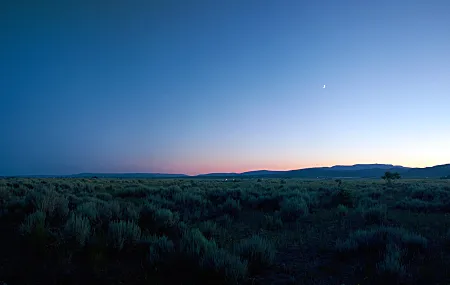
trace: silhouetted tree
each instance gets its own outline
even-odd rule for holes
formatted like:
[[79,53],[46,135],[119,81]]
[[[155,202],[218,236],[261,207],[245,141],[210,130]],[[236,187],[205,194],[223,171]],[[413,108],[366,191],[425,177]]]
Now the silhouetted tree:
[[401,178],[400,174],[397,172],[391,173],[393,172],[387,171],[381,178],[385,180],[388,184],[391,184],[393,180],[396,180]]

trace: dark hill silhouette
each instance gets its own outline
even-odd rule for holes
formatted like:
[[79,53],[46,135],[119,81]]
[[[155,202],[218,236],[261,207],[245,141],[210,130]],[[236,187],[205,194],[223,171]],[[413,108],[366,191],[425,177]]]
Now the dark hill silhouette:
[[91,178],[95,177],[100,178],[168,178],[189,177],[188,175],[182,174],[176,174],[154,173],[81,173],[79,174],[69,175],[69,177],[78,178]]
[[439,165],[431,167],[419,168],[412,168],[407,171],[403,176],[406,178],[427,178],[425,177],[434,178],[439,178],[445,176],[450,175],[450,164],[445,164],[443,165]]
[[391,164],[357,164],[353,165],[338,165],[330,167],[320,167],[283,171],[259,170],[240,173],[211,173],[192,176],[181,174],[149,173],[83,173],[71,175],[17,175],[13,177],[57,177],[80,178],[91,178],[95,177],[102,178],[185,178],[189,177],[194,178],[248,178],[252,177],[263,178],[380,178],[386,171],[397,172],[404,178],[445,178],[450,177],[450,164],[439,165],[431,167],[419,168],[412,168],[400,166],[395,166]]
[[194,177],[231,177],[241,175],[238,173],[209,173],[207,174],[201,174]]
[[377,169],[383,169],[387,170],[395,168],[406,168],[402,166],[395,166],[391,164],[356,164],[354,165],[349,165],[351,166],[343,165],[338,165],[330,167],[331,170],[358,170]]
[[[256,177],[261,178],[265,177],[282,178],[380,178],[386,171],[397,172],[404,178],[440,178],[447,175],[450,175],[450,164],[436,166],[423,168],[412,168],[400,166],[395,166],[391,164],[355,164],[357,165],[346,166],[340,165],[329,167],[321,167],[284,171],[275,171],[265,170],[251,171],[238,174],[231,173],[226,175],[224,174],[221,176],[234,177]],[[215,175],[210,175],[207,177],[219,177]]]

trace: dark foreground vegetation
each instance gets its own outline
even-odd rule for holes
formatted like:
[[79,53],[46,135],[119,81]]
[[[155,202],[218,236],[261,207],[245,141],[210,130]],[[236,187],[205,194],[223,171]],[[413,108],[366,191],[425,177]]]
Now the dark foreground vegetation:
[[12,179],[0,179],[0,281],[9,285],[22,284],[347,284],[448,284],[450,280],[450,184],[448,180],[403,180],[387,183],[381,180],[339,180],[251,179],[238,181],[178,179],[155,180],[87,179]]

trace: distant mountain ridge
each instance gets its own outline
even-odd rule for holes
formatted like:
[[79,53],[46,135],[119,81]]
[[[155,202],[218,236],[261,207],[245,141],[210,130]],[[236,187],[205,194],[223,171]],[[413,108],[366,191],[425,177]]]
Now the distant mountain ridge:
[[279,178],[380,178],[386,171],[397,172],[404,178],[441,178],[450,175],[450,164],[440,165],[422,168],[413,168],[389,164],[356,164],[354,165],[337,165],[329,167],[318,167],[293,170],[281,171],[259,170],[240,173],[228,173],[198,175],[194,177],[215,177],[219,178],[228,177],[238,177]]
[[13,177],[37,177],[41,178],[52,177],[79,178],[91,178],[95,177],[102,178],[247,178],[251,177],[260,178],[380,178],[386,171],[397,172],[404,178],[435,178],[450,177],[450,164],[438,165],[430,167],[420,168],[413,168],[389,164],[357,164],[353,165],[337,165],[329,167],[320,167],[281,171],[261,170],[249,171],[241,173],[210,173],[191,176],[184,174],[148,173],[84,173],[69,175],[17,175]]
[[330,167],[330,169],[335,170],[355,170],[374,169],[385,169],[402,168],[406,168],[402,166],[395,166],[391,164],[356,164],[354,165],[349,165],[351,166],[345,165],[337,165]]
[[124,178],[168,178],[185,177],[189,177],[188,175],[182,174],[176,174],[156,173],[82,173],[78,174],[70,175],[70,177],[83,178],[89,178],[93,177],[104,178],[113,178],[117,177]]

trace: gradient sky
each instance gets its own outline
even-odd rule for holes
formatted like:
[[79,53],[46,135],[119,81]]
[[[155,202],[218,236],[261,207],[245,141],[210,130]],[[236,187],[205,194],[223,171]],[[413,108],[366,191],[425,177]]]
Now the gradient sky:
[[0,1],[0,175],[33,174],[67,174],[83,172],[162,172],[173,173],[238,172],[260,169],[280,170],[339,164],[372,163],[388,163],[420,167],[450,163],[450,4],[447,0],[334,1],[248,1],[244,0],[114,1],[10,1]]

